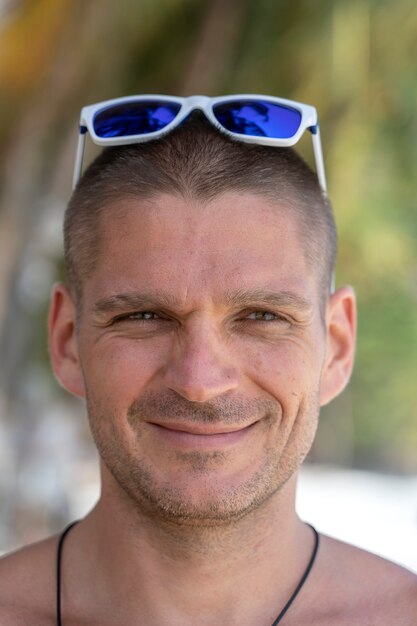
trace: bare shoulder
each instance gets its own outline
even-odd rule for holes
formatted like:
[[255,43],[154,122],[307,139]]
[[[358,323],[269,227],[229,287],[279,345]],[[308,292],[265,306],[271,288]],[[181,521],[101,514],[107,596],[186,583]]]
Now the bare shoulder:
[[[324,584],[321,585],[321,602],[327,606],[335,623],[342,625],[356,623],[368,626],[382,626],[396,624],[403,626],[411,626],[417,624],[417,575],[399,565],[359,548],[327,536],[321,536],[322,560],[320,567],[320,577]],[[332,604],[326,599],[324,589],[333,595]],[[329,623],[325,620],[319,623]]]
[[0,626],[39,626],[47,626],[54,623],[55,601],[55,562],[58,537],[53,536],[44,540],[31,544],[6,555],[0,558]]

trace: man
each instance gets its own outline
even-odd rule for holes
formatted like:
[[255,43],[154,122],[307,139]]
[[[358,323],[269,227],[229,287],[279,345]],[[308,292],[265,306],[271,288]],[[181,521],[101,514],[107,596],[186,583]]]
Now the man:
[[[296,474],[314,439],[320,408],[344,390],[352,371],[355,335],[355,299],[351,287],[330,291],[336,250],[333,216],[315,176],[292,149],[250,145],[223,135],[199,114],[195,114],[158,141],[108,148],[86,171],[71,199],[65,219],[65,249],[68,283],[54,286],[49,320],[51,360],[58,380],[69,392],[86,399],[90,424],[100,457],[102,493],[94,509],[63,537],[52,537],[5,557],[0,564],[0,625],[174,626],[269,626],[280,623],[290,626],[410,626],[417,623],[417,577],[402,568],[356,548],[317,533],[295,515]],[[59,554],[57,586],[54,567],[58,549]]]

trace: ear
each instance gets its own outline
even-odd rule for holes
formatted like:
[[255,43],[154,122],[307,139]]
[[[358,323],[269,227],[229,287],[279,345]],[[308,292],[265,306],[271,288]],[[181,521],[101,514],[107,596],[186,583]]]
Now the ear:
[[53,288],[51,302],[48,319],[49,351],[54,373],[60,385],[70,392],[80,397],[85,397],[84,381],[80,364],[78,349],[78,340],[76,330],[76,322],[77,310],[70,293],[66,286],[62,284],[56,284]]
[[326,316],[326,327],[327,343],[326,356],[321,378],[320,395],[320,403],[322,407],[341,393],[348,383],[352,372],[354,360],[356,335],[356,301],[354,292],[351,287],[346,286],[339,289],[331,296],[327,305]]

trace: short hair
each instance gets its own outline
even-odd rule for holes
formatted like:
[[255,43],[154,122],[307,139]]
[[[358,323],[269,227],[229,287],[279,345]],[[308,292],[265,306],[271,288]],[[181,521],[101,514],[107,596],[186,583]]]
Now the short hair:
[[64,220],[64,255],[68,284],[76,299],[81,301],[83,283],[95,268],[100,248],[100,225],[104,214],[111,221],[109,207],[124,197],[151,198],[161,193],[167,193],[203,200],[210,200],[227,191],[249,192],[274,199],[298,218],[300,241],[308,261],[319,268],[319,286],[327,299],[337,253],[337,233],[331,205],[319,186],[317,176],[293,149],[272,147],[246,143],[233,139],[213,127],[200,112],[195,112],[179,127],[158,140],[108,148],[101,153],[86,170],[69,201]]

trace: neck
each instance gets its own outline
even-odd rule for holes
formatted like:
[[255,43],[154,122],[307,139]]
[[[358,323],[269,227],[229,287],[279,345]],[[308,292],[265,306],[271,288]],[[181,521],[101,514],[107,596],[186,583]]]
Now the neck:
[[[292,592],[307,564],[312,552],[313,540],[310,529],[300,522],[295,513],[296,476],[285,484],[283,488],[260,507],[239,520],[232,523],[215,526],[180,525],[149,517],[122,498],[115,498],[114,485],[103,489],[102,497],[96,507],[80,525],[78,548],[79,560],[92,571],[86,573],[83,586],[78,576],[79,604],[96,605],[105,598],[109,606],[123,606],[123,623],[135,623],[139,617],[148,624],[170,624],[174,623],[189,624],[248,623],[270,624]],[[76,547],[74,542],[73,572],[76,572]]]

